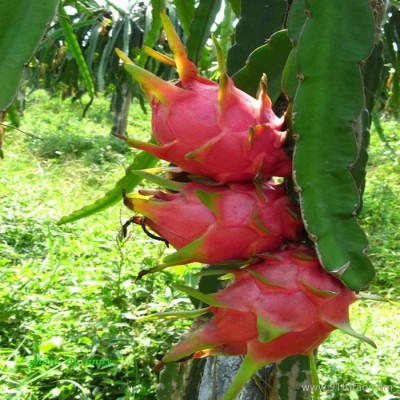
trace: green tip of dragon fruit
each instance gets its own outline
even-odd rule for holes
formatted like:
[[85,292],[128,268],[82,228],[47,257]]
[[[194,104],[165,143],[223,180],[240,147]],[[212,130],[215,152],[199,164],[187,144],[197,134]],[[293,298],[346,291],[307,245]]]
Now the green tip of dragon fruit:
[[358,298],[355,294],[322,268],[314,250],[301,245],[290,244],[285,251],[274,252],[262,261],[239,269],[232,269],[235,278],[227,287],[217,293],[204,295],[182,286],[184,291],[211,304],[207,310],[213,317],[188,335],[167,354],[163,357],[163,363],[177,362],[188,358],[199,358],[218,355],[242,355],[247,356],[224,399],[234,399],[246,382],[261,367],[272,362],[278,362],[292,355],[305,355],[311,357],[315,349],[324,342],[333,330],[338,329],[374,345],[372,341],[357,333],[349,325],[349,307]]
[[218,100],[219,105],[222,112],[224,111],[224,108],[227,108],[229,99],[229,91],[233,85],[227,74],[226,69],[225,57],[224,56],[221,48],[218,41],[214,35],[212,35],[212,39],[217,56],[217,60],[220,73]]
[[170,20],[165,12],[166,11],[161,11],[160,16],[165,33],[168,39],[168,44],[170,48],[173,53],[179,76],[183,86],[189,85],[191,81],[196,78],[197,74],[197,70],[194,64],[189,60],[187,56],[183,45]]
[[139,82],[147,95],[151,94],[155,98],[162,104],[167,105],[169,97],[178,98],[185,94],[183,90],[174,85],[163,80],[152,73],[138,66],[131,60],[119,49],[115,49],[115,51],[118,56],[123,61],[125,70],[138,82]]
[[165,64],[175,67],[177,66],[175,60],[147,46],[144,46],[144,50],[146,54],[155,59]]

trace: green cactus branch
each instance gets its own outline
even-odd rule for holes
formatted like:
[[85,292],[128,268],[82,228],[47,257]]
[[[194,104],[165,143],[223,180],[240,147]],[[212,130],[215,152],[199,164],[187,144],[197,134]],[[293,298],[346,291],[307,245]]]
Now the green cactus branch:
[[75,59],[81,73],[82,79],[84,83],[89,96],[93,98],[96,94],[93,80],[87,64],[81,49],[70,22],[67,14],[63,6],[61,4],[58,10],[59,15],[60,24],[65,35],[66,40],[68,48],[73,55]]
[[0,80],[1,84],[0,89],[0,113],[10,105],[16,95],[23,72],[44,34],[48,24],[50,23],[56,11],[58,0],[50,0],[35,2],[28,0],[10,1],[12,0],[2,0],[0,3]]
[[300,196],[303,219],[310,237],[314,241],[321,261],[325,269],[334,274],[352,289],[357,291],[368,285],[374,274],[373,268],[366,254],[368,244],[364,233],[357,223],[354,216],[360,204],[360,195],[352,173],[360,150],[356,135],[356,122],[364,107],[363,83],[360,65],[373,50],[375,29],[373,14],[368,0],[349,2],[345,0],[329,2],[295,0],[289,15],[288,26],[290,35],[295,47],[296,76],[299,82],[294,99],[292,118],[294,135],[296,141],[293,172],[296,188]]

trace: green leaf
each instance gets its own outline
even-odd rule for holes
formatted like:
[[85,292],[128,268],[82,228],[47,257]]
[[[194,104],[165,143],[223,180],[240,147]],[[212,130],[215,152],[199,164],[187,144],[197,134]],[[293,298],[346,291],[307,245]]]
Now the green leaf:
[[[60,29],[53,30],[46,33],[46,38],[49,40],[43,40],[38,46],[36,52],[38,52],[49,47],[49,45],[53,46],[53,42],[54,42],[63,37],[63,31],[60,27]],[[93,25],[96,25],[97,31],[98,29],[98,20],[94,19],[87,19],[89,20],[79,21],[71,24],[72,27],[74,31],[75,31],[81,28]]]
[[262,75],[266,73],[267,79],[267,88],[268,94],[273,104],[282,92],[281,85],[283,71],[289,55],[292,49],[292,44],[286,30],[282,30],[273,34],[266,44],[258,48],[251,53],[244,67],[235,73],[232,77],[236,87],[255,97],[257,92]]
[[[212,294],[217,292],[221,290],[224,286],[221,280],[219,280],[219,276],[226,274],[226,271],[220,271],[218,276],[214,275],[207,275],[208,272],[213,271],[215,272],[218,269],[226,268],[227,270],[231,266],[215,265],[207,265],[201,270],[198,286],[199,291],[205,294]],[[193,305],[197,308],[204,307],[208,306],[208,304],[201,301],[192,297],[190,299]],[[204,271],[204,275],[202,274]]]
[[222,53],[226,61],[229,47],[233,44],[232,43],[233,35],[235,30],[234,25],[235,17],[236,19],[235,13],[231,6],[229,2],[225,4],[223,20],[219,23],[219,29],[220,33],[219,38],[219,44],[221,48]]
[[138,322],[142,322],[151,320],[162,319],[167,319],[194,318],[202,315],[208,312],[208,307],[205,308],[181,311],[174,311],[158,313],[151,314],[137,319]]
[[390,7],[390,15],[387,21],[383,26],[383,30],[385,42],[385,46],[387,51],[387,60],[390,64],[392,68],[391,72],[392,76],[392,80],[389,97],[385,110],[391,112],[395,118],[399,118],[400,114],[399,112],[400,108],[400,50],[399,46],[400,40],[400,10],[395,7]]
[[93,63],[96,53],[96,49],[98,45],[100,33],[98,26],[93,26],[90,32],[87,49],[86,56],[86,62],[89,69],[92,74],[93,72]]
[[108,38],[107,44],[102,52],[97,72],[97,87],[99,91],[103,91],[105,88],[105,77],[108,65],[109,65],[111,57],[117,57],[114,53],[115,44],[117,39],[120,34],[124,24],[124,20],[120,20],[113,26],[112,31],[112,36]]
[[61,345],[63,341],[63,338],[58,336],[55,336],[48,340],[44,342],[43,342],[39,345],[39,349],[41,353],[47,353],[55,348],[59,348]]
[[195,1],[193,0],[173,0],[173,2],[177,11],[179,19],[180,22],[187,37],[190,35],[190,26],[194,16],[195,8]]
[[217,307],[221,307],[223,308],[227,306],[215,299],[215,296],[212,294],[207,294],[193,288],[189,286],[176,284],[171,285],[176,289],[184,292],[185,293],[189,296],[201,301],[202,303]]
[[362,70],[364,87],[366,108],[370,116],[374,107],[375,101],[375,96],[377,91],[381,84],[382,78],[382,72],[384,63],[383,52],[383,43],[380,39],[375,46],[373,51],[363,66]]
[[360,196],[360,203],[357,212],[358,215],[361,211],[362,207],[362,198],[365,187],[366,170],[368,159],[368,148],[370,140],[370,128],[372,120],[372,116],[375,100],[375,94],[381,83],[381,76],[384,63],[383,54],[383,41],[378,41],[373,51],[362,67],[363,82],[364,86],[365,109],[360,115],[357,121],[356,128],[358,147],[359,148],[357,161],[351,171],[356,183]]
[[230,49],[228,53],[228,74],[231,76],[244,66],[249,54],[257,48],[265,44],[265,42],[274,33],[283,29],[284,22],[287,8],[287,0],[255,0],[251,1],[241,1],[241,13],[239,21],[236,28],[235,43]]
[[122,9],[115,4],[115,2],[109,0],[105,0],[105,1],[109,6],[113,8],[120,14],[124,16],[126,15],[126,14],[125,10]]
[[229,2],[231,6],[237,17],[241,16],[240,15],[241,7],[241,1],[239,0],[227,0],[228,4]]
[[0,113],[11,104],[17,92],[22,76],[24,68],[29,62],[33,54],[44,34],[47,27],[55,13],[58,2],[58,0],[45,0],[37,2],[30,0],[21,0],[17,1],[7,0],[1,0],[0,5]]
[[7,112],[7,116],[9,120],[13,126],[18,127],[20,126],[20,116],[19,112],[17,108],[19,106],[19,102],[17,99],[8,107]]
[[215,21],[215,18],[221,7],[221,0],[200,0],[198,7],[196,8],[194,17],[190,27],[190,36],[189,36],[186,44],[188,57],[196,63],[200,60],[203,49],[206,42],[210,35],[210,31],[212,26]]
[[[148,47],[152,48],[159,37],[162,26],[160,15],[161,10],[166,8],[165,0],[152,0],[151,5],[152,3],[152,19],[150,28],[144,40],[144,46],[148,46]],[[138,64],[139,66],[143,67],[148,57],[148,56],[143,50],[139,57]]]
[[351,289],[357,291],[368,285],[375,272],[366,253],[368,243],[365,235],[354,217],[360,202],[359,193],[351,171],[358,157],[355,123],[363,110],[364,94],[360,66],[373,50],[375,29],[372,11],[368,0],[353,2],[338,0],[334,2],[308,1],[306,10],[304,0],[294,0],[288,23],[289,33],[295,45],[296,70],[299,81],[293,104],[293,126],[296,142],[293,161],[295,187],[299,194],[303,219],[310,238],[315,242],[318,254],[324,268],[339,278]]
[[135,175],[132,172],[139,169],[144,169],[153,167],[157,164],[158,159],[150,154],[145,152],[140,152],[135,158],[133,163],[126,169],[124,177],[119,180],[113,189],[107,192],[104,196],[93,203],[75,211],[69,215],[61,218],[58,222],[59,225],[76,221],[80,219],[88,217],[105,209],[114,205],[122,200],[122,190],[124,189],[128,192],[133,190],[133,188],[139,184],[143,178],[141,176]]
[[95,97],[95,90],[93,80],[78,41],[74,33],[70,22],[67,14],[65,10],[61,4],[58,10],[59,14],[59,21],[65,35],[66,41],[69,49],[73,55],[77,64],[83,80],[85,84],[86,89],[90,97]]
[[[183,184],[170,180],[154,174],[151,170],[131,170],[131,173],[141,178],[149,181],[157,185],[170,190],[179,192],[183,190],[184,186]],[[158,170],[154,172],[158,172]]]

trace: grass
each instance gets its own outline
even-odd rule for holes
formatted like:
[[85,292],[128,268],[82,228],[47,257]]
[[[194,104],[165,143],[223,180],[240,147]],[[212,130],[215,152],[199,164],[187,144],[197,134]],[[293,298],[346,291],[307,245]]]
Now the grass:
[[[56,222],[60,217],[101,197],[123,174],[124,169],[132,159],[133,151],[109,134],[112,123],[107,99],[97,98],[84,121],[80,117],[82,106],[54,98],[49,100],[44,92],[36,91],[29,96],[22,128],[40,138],[32,138],[15,131],[7,133],[4,159],[1,163],[0,188],[0,370],[0,397],[6,399],[153,399],[157,376],[150,370],[190,326],[189,322],[154,321],[138,323],[136,318],[153,311],[190,308],[189,300],[171,286],[172,282],[194,285],[195,279],[187,267],[172,268],[136,283],[135,278],[138,272],[155,264],[164,251],[164,245],[155,243],[138,229],[132,227],[127,241],[118,240],[121,226],[131,215],[121,204],[92,217],[59,227]],[[378,350],[336,331],[319,350],[319,365],[321,383],[327,385],[323,399],[389,399],[386,389],[391,386],[390,394],[400,394],[400,385],[398,381],[400,339],[395,335],[400,326],[395,304],[361,301],[352,308],[352,324],[356,330],[369,336],[378,344]],[[400,149],[400,139],[396,131],[398,124],[388,121],[383,127],[391,150],[373,134],[369,170],[369,176],[361,222],[369,234],[371,246],[370,252],[378,274],[370,290],[395,301],[399,296],[398,275],[400,210],[398,201],[400,192],[398,156]],[[139,107],[134,106],[130,115],[129,133],[141,138],[147,137],[149,132],[149,116],[144,116]]]

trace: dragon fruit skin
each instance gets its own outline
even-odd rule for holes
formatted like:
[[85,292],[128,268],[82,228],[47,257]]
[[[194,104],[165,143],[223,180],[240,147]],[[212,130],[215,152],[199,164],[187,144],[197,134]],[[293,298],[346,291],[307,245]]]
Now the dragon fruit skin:
[[[122,52],[116,51],[125,63],[125,68],[142,86],[150,101],[152,112],[152,126],[157,145],[122,137],[132,146],[151,153],[180,167],[191,174],[208,177],[219,183],[247,181],[253,180],[256,176],[260,176],[266,180],[272,176],[291,176],[291,162],[283,147],[287,132],[281,131],[284,118],[279,118],[272,112],[270,99],[267,97],[265,84],[261,84],[260,98],[255,99],[235,87],[231,79],[224,72],[219,85],[212,81],[198,75],[196,67],[189,61],[180,40],[167,16],[162,13],[163,26],[169,40],[169,45],[176,59],[169,61],[177,66],[180,79],[176,84],[166,82],[145,70],[135,65]],[[152,50],[151,54],[165,62],[165,57]]]
[[190,183],[180,184],[174,183],[181,191],[177,193],[166,193],[159,191],[141,191],[142,194],[152,194],[152,196],[134,195],[127,195],[124,200],[127,207],[144,216],[144,224],[163,238],[179,251],[164,258],[165,265],[177,265],[196,261],[206,263],[220,264],[231,261],[246,260],[260,253],[278,249],[287,241],[298,240],[302,232],[303,224],[295,206],[293,206],[281,185],[264,184],[258,189],[253,183],[237,183],[224,186],[209,186],[199,183]]
[[[246,355],[246,359],[224,399],[234,399],[247,380],[261,367],[272,362],[278,362],[292,355],[305,355],[311,357],[314,351],[329,335],[333,330],[338,329],[363,340],[374,346],[371,340],[353,331],[349,323],[349,307],[358,297],[340,282],[322,269],[314,250],[299,245],[289,244],[286,250],[272,253],[265,256],[263,261],[242,268],[228,269],[234,276],[234,282],[219,292],[209,295],[202,294],[198,298],[210,304],[204,311],[214,314],[213,318],[185,337],[171,352],[164,356],[161,365],[182,360],[190,357],[197,358],[222,355]],[[197,292],[193,289],[182,286],[176,286],[196,298]]]

